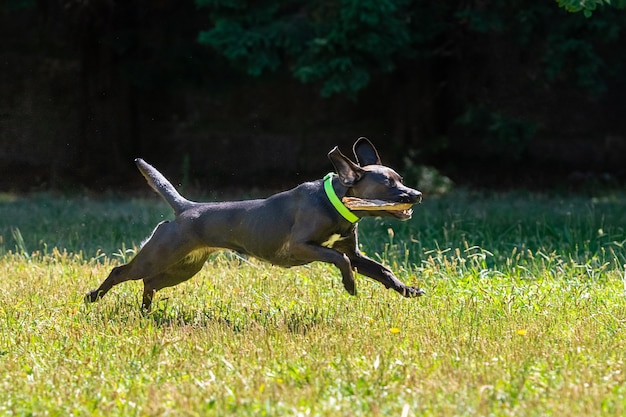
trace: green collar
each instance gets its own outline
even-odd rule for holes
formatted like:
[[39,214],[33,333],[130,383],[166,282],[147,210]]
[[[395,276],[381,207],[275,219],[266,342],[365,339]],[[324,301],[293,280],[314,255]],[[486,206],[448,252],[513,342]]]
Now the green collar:
[[336,174],[332,173],[328,173],[324,178],[324,188],[327,196],[330,201],[337,211],[347,220],[352,223],[356,223],[359,219],[356,215],[351,212],[341,201],[336,194],[332,185],[332,179]]

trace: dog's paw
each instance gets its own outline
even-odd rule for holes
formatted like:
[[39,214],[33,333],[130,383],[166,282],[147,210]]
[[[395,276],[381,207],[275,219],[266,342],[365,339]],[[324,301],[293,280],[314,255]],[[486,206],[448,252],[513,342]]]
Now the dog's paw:
[[86,294],[84,299],[86,303],[92,303],[97,301],[100,297],[100,291],[96,290],[92,290],[94,291],[91,291]]
[[426,292],[422,289],[417,287],[405,287],[403,295],[408,298],[418,297],[424,295],[425,293]]

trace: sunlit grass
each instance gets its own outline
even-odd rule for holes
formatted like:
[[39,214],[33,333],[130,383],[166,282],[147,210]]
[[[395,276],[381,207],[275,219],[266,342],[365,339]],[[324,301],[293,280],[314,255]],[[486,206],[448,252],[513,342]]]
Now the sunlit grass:
[[[195,279],[158,293],[152,314],[144,317],[139,310],[141,283],[127,283],[116,287],[100,303],[84,305],[83,294],[101,282],[111,268],[124,260],[168,210],[157,200],[62,198],[49,195],[0,199],[0,277],[0,414],[99,415],[410,415],[417,416],[524,415],[624,415],[626,411],[626,368],[625,364],[626,298],[624,286],[626,195],[585,197],[457,192],[443,197],[426,199],[409,223],[368,219],[361,224],[362,250],[392,267],[403,281],[426,288],[427,295],[419,299],[405,299],[366,278],[357,278],[358,297],[348,297],[333,266],[317,264],[287,270],[225,254],[218,255]],[[19,244],[13,231],[18,230],[24,242]]]

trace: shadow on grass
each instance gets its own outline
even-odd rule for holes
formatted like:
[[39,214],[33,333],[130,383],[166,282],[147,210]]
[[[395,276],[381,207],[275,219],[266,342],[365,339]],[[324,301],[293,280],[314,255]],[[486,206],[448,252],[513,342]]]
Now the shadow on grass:
[[194,310],[170,306],[166,299],[160,301],[158,306],[151,311],[143,313],[144,318],[151,320],[159,327],[189,326],[200,327],[211,327],[220,326],[236,333],[242,333],[261,328],[268,330],[286,330],[292,334],[305,335],[317,326],[327,324],[330,319],[326,314],[316,307],[287,309],[280,307],[265,309],[255,309],[243,308],[233,309],[231,304],[218,304],[198,310]]

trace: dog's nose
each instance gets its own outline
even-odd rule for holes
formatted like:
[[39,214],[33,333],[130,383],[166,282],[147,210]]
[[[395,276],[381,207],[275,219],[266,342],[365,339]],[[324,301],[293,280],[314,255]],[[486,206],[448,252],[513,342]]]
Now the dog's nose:
[[411,189],[405,192],[405,193],[401,198],[402,201],[408,203],[417,204],[415,203],[420,203],[422,199],[422,194],[420,191]]
[[422,194],[420,191],[416,190],[411,190],[411,195],[413,204],[414,203],[420,203],[422,199]]

